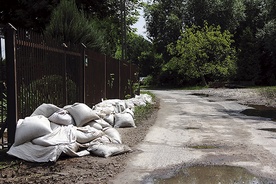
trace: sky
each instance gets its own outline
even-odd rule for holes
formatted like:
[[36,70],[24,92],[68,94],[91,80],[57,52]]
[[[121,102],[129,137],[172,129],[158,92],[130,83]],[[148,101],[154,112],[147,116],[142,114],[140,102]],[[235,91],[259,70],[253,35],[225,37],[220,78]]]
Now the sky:
[[4,60],[5,56],[5,47],[4,49],[5,45],[4,44],[5,40],[1,38],[0,39],[1,49],[0,54],[2,54],[2,57]]
[[131,27],[136,28],[137,28],[137,34],[141,35],[145,38],[146,38],[146,34],[145,31],[146,33],[145,25],[145,21],[144,16],[143,18],[144,13],[142,9],[139,10],[140,16],[138,22]]

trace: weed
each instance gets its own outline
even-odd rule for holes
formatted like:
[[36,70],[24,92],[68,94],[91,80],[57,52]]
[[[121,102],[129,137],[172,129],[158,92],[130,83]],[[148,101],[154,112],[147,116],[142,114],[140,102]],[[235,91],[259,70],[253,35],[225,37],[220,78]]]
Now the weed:
[[[146,106],[139,106],[135,107],[135,116],[136,122],[140,122],[144,119],[148,119],[146,118],[151,115],[155,107],[155,104],[153,104],[147,103]],[[145,91],[141,91],[141,94],[147,94],[151,96],[154,103],[156,100],[154,94],[150,93],[152,92]]]
[[259,93],[266,98],[274,100],[276,97],[276,87],[274,86],[272,87],[270,87],[258,88]]

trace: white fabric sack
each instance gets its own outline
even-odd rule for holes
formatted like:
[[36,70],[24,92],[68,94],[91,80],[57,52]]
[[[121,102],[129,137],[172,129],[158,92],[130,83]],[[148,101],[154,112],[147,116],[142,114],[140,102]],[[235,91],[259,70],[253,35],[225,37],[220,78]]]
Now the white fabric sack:
[[52,122],[53,122],[60,125],[65,125],[65,126],[69,125],[73,125],[74,123],[74,121],[71,115],[67,113],[69,112],[63,109],[61,109],[51,115],[48,119]]
[[122,100],[118,102],[117,101],[116,106],[115,113],[119,113],[123,112],[126,108],[126,104],[125,101]]
[[115,114],[115,120],[114,127],[117,128],[133,127],[136,127],[132,113],[128,110],[121,113]]
[[59,110],[60,108],[52,104],[48,104],[44,103],[42,104],[38,107],[36,109],[31,115],[31,116],[42,115],[46,117],[46,118],[50,117],[53,113]]
[[45,146],[36,145],[30,142],[26,142],[26,143],[16,146],[12,145],[12,146],[7,153],[8,154],[24,160],[26,161],[35,162],[54,162],[58,159],[62,152],[62,150],[58,148],[60,147],[58,146],[49,146],[45,147]]
[[81,127],[76,128],[76,138],[77,142],[81,143],[85,143],[90,142],[95,139],[105,134],[102,132],[104,131],[98,130],[95,128],[91,127],[88,125],[89,126]]
[[146,106],[146,103],[141,99],[137,98],[133,98],[128,100],[130,101],[136,106]]
[[110,114],[108,115],[107,115],[103,118],[105,122],[106,121],[108,123],[113,127],[114,125],[114,114]]
[[128,108],[132,110],[134,113],[135,107],[135,106],[131,99],[127,99],[129,100],[125,100],[126,106],[126,108]]
[[56,145],[65,144],[63,145],[75,143],[77,139],[76,135],[76,131],[73,125],[68,125],[70,126],[60,126],[56,128],[53,132],[46,135],[32,140],[32,143],[37,145],[46,146],[52,146]]
[[50,122],[50,126],[52,130],[53,131],[60,127],[62,125],[55,124],[57,123]]
[[41,115],[36,116],[26,117],[23,121],[21,120],[19,121],[23,122],[18,124],[16,129],[14,145],[16,146],[32,140],[39,137],[52,133],[52,130],[50,125],[50,121],[45,117]]
[[107,104],[104,106],[97,106],[97,104],[94,108],[95,110],[101,114],[108,115],[115,112],[115,106],[114,106],[111,104]]
[[106,135],[104,135],[102,136],[97,138],[92,141],[87,143],[82,144],[81,143],[82,147],[87,148],[93,145],[100,143],[104,144],[107,143],[114,143],[114,139],[113,141],[112,138]]
[[80,146],[80,143],[79,145],[76,141],[76,143],[74,143],[67,145],[62,145],[61,148],[63,153],[69,156],[74,157],[78,157],[90,155],[90,152],[86,150],[83,150],[78,152],[78,150]]
[[89,122],[93,120],[99,119],[100,118],[96,113],[96,111],[94,111],[89,107],[86,104],[82,103],[76,103],[64,109],[66,110],[70,113],[75,121],[76,126],[81,127],[88,123]]
[[107,100],[101,100],[103,101],[95,105],[101,107],[102,107],[111,105],[115,107],[117,105],[115,104],[121,101],[120,99],[109,99]]
[[152,96],[151,96],[147,94],[141,94],[139,95],[135,95],[135,99],[136,98],[144,100],[142,101],[146,103],[152,103],[150,104],[154,103],[152,101]]
[[106,127],[108,128],[104,128],[103,131],[105,134],[114,140],[116,141],[113,143],[117,143],[122,144],[122,142],[120,134],[116,129],[111,127]]
[[100,124],[95,121],[91,121],[86,124],[88,125],[99,130],[102,130],[103,128]]
[[92,154],[102,157],[108,157],[116,155],[125,153],[131,151],[131,150],[127,145],[119,144],[105,143],[107,144],[98,143],[97,144],[91,145],[87,150]]
[[109,123],[102,119],[97,119],[99,120],[93,120],[97,123],[100,124],[103,128],[110,127],[112,126],[109,124]]

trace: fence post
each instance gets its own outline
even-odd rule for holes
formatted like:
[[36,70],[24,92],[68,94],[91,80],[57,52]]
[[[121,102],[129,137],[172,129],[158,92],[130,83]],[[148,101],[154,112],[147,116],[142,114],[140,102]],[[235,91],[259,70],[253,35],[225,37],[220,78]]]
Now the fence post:
[[68,103],[68,97],[67,82],[67,51],[66,53],[68,46],[64,43],[62,44],[64,48],[64,52],[63,67],[63,102],[66,106]]
[[18,116],[17,95],[17,83],[16,62],[16,31],[17,31],[15,27],[14,27],[10,24],[7,25],[5,32],[6,36],[5,37],[6,58],[7,72],[7,115],[8,143],[9,148],[14,142],[15,137],[16,125],[18,120]]
[[87,46],[82,43],[81,42],[82,50],[81,48],[82,52],[82,56],[79,69],[80,77],[80,97],[79,97],[81,102],[86,103],[86,83],[85,79],[86,75],[85,73],[85,69],[87,62],[86,50]]
[[105,62],[104,74],[105,78],[104,81],[105,79],[104,84],[104,99],[107,99],[107,58],[106,54],[104,54],[105,58],[104,62]]

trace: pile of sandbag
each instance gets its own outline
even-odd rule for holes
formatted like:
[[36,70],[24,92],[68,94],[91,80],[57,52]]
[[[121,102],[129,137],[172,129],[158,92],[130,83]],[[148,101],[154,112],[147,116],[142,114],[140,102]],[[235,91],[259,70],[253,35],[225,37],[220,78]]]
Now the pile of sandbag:
[[83,103],[77,103],[60,108],[52,104],[42,104],[33,112],[31,116],[24,119],[20,119],[17,124],[15,138],[15,142],[7,153],[10,155],[20,158],[27,161],[38,162],[56,161],[62,153],[71,156],[83,156],[92,154],[103,157],[107,157],[131,151],[131,150],[128,146],[123,144],[119,133],[115,128],[136,127],[134,121],[134,112],[135,106],[148,103],[152,103],[151,96],[144,94],[128,100],[105,100],[91,108]]

